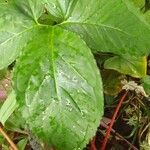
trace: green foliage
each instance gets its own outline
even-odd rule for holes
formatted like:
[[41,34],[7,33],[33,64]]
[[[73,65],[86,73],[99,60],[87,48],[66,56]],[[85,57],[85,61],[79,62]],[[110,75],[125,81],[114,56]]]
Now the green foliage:
[[111,70],[104,70],[102,71],[101,72],[103,81],[103,85],[104,93],[108,95],[114,96],[118,94],[122,89],[122,88],[123,84],[122,86],[121,81],[125,79],[126,78],[125,75],[119,73],[119,72]]
[[145,0],[130,0],[134,2],[135,6],[139,7],[141,10],[143,8],[145,4]]
[[150,76],[148,74],[146,77],[142,78],[141,82],[142,80],[142,85],[144,88],[145,92],[149,95],[150,95]]
[[145,18],[150,25],[150,10],[148,11],[144,14],[145,16]]
[[137,78],[141,78],[146,76],[147,68],[147,61],[146,57],[128,57],[124,56],[124,57],[119,56],[115,56],[107,60],[106,61],[104,65],[105,68],[107,69],[111,69],[118,70],[116,71],[123,73],[121,74],[126,74]]
[[[97,51],[106,52],[110,52],[114,53],[118,55],[140,56],[144,55],[149,52],[148,47],[150,47],[150,41],[149,43],[150,33],[150,29],[148,25],[142,16],[142,14],[127,0],[102,0],[100,1],[96,0],[92,0],[87,3],[87,7],[83,7],[83,1],[77,3],[68,19],[60,24],[60,26],[75,32],[81,36],[87,43],[89,47]],[[89,10],[92,10],[93,14],[91,14]]]
[[26,145],[28,140],[26,139],[28,138],[24,138],[20,140],[17,144],[18,149],[21,150],[25,150]]
[[7,120],[16,108],[17,106],[16,98],[15,93],[16,92],[12,91],[4,103],[0,109],[0,122],[4,125]]
[[[41,141],[60,150],[69,150],[82,149],[94,134],[101,118],[103,114],[103,92],[101,80],[94,58],[89,48],[94,52],[109,52],[116,55],[105,62],[105,67],[111,69],[137,77],[143,77],[146,73],[146,66],[145,59],[139,59],[148,54],[150,46],[150,28],[144,17],[129,0],[81,0],[48,0],[11,0],[7,2],[0,0],[0,69],[3,69],[16,60],[16,64],[13,75],[13,88],[15,92],[17,102],[19,106],[15,113],[22,115],[24,127]],[[8,118],[7,114],[3,122]],[[138,70],[139,66],[143,69]]]
[[0,80],[4,79],[7,73],[7,69],[5,67],[4,69],[0,70]]
[[45,142],[59,149],[74,149],[83,148],[89,140],[94,134],[99,124],[99,121],[103,113],[103,98],[101,82],[96,64],[90,51],[84,42],[76,35],[57,26],[51,26],[43,25],[38,22],[38,19],[43,11],[41,1],[15,1],[5,4],[0,4],[2,15],[0,22],[1,28],[2,41],[0,46],[1,58],[5,58],[1,62],[1,68],[6,66],[16,59],[18,55],[17,64],[14,70],[14,83],[13,83],[19,105],[19,109],[26,123],[27,130],[31,130],[33,134]]
[[[83,147],[94,134],[95,130],[99,123],[99,116],[101,116],[103,108],[102,99],[98,99],[102,97],[101,82],[93,57],[84,42],[74,34],[57,27],[51,28],[43,28],[43,34],[41,31],[40,37],[36,43],[38,36],[29,43],[21,57],[18,59],[14,74],[14,81],[15,89],[17,92],[18,101],[23,107],[23,115],[32,133],[51,144],[58,149],[71,149]],[[22,98],[26,100],[22,102]]]

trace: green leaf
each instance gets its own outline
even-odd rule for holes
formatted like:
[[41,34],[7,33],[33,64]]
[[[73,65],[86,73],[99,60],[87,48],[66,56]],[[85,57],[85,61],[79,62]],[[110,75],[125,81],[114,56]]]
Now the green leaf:
[[44,11],[44,3],[42,3],[42,0],[14,0],[16,4],[19,8],[24,13],[28,16],[29,16],[38,23],[38,20],[40,16],[41,16]]
[[25,150],[26,145],[28,140],[26,139],[28,138],[25,138],[21,140],[17,143],[17,147],[20,149],[18,150]]
[[0,0],[0,4],[3,4],[1,3],[5,4],[8,2],[5,0]]
[[35,23],[35,22],[31,17],[27,16],[25,16],[17,6],[12,2],[9,2],[5,3],[0,3],[0,70],[6,67],[14,61],[20,53],[20,52],[32,38],[34,36],[36,36],[39,25]]
[[4,79],[6,76],[7,72],[7,68],[3,68],[5,69],[0,70],[0,80]]
[[7,120],[14,111],[18,105],[17,105],[15,92],[13,90],[8,97],[7,99],[2,106],[0,110],[0,122],[4,125]]
[[124,57],[118,56],[114,56],[116,57],[113,57],[107,60],[106,61],[104,65],[105,68],[108,69],[112,69],[117,71],[123,74],[125,74],[135,77],[139,78],[144,77],[146,76],[147,68],[147,61],[146,57],[139,58],[135,57],[131,57],[131,58],[128,56]]
[[24,133],[25,126],[26,126],[24,118],[22,118],[21,114],[22,113],[18,111],[18,106],[13,113],[8,119],[5,123],[5,128],[8,130],[13,132]]
[[[150,40],[150,30],[149,26],[140,12],[134,5],[133,3],[128,0],[94,0],[86,1],[88,0],[83,0],[77,2],[69,16],[68,19],[64,21],[59,25],[67,29],[75,32],[81,36],[85,40],[89,47],[95,50],[103,52],[110,52],[121,55],[127,54],[131,56],[142,56],[148,53],[150,45],[149,38]],[[54,5],[57,7],[59,5]],[[60,0],[60,2],[64,2]],[[64,4],[66,7],[68,6]],[[57,12],[57,10],[54,11]]]
[[59,150],[71,150],[81,148],[83,148],[94,135],[98,126],[103,113],[103,99],[102,86],[99,73],[93,57],[86,45],[79,37],[72,33],[55,26],[47,28],[43,26],[43,32],[38,36],[33,38],[24,49],[24,52],[17,61],[17,65],[14,72],[14,87],[17,94],[17,99],[20,105],[20,109],[22,109],[22,115],[26,122],[29,130],[43,141]]
[[141,82],[142,80],[142,85],[144,88],[145,92],[149,95],[150,95],[150,76],[147,75],[146,77],[142,78]]
[[104,93],[110,96],[114,96],[118,95],[118,93],[122,90],[122,86],[123,86],[121,82],[123,80],[126,78],[125,75],[119,73],[119,72],[112,70],[103,70],[101,71],[103,82]]
[[133,2],[134,2],[135,6],[140,7],[138,8],[143,8],[145,4],[145,0],[129,0]]
[[67,21],[70,19],[72,19],[78,21],[82,21],[88,19],[88,17],[94,15],[92,14],[96,12],[94,11],[97,10],[99,6],[100,2],[96,0],[84,0],[80,1],[76,0],[50,0],[52,1],[43,0],[44,3],[45,1],[46,7],[49,12],[53,17],[53,18],[56,22],[60,22]]
[[145,16],[146,21],[150,24],[150,10],[149,10],[144,14]]

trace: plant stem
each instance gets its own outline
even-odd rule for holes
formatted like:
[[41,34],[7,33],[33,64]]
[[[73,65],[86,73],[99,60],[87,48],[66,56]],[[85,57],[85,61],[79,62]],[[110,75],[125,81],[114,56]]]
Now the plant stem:
[[0,132],[4,137],[10,145],[11,146],[13,150],[18,150],[18,149],[11,139],[9,137],[2,128],[1,126],[0,128]]
[[[116,135],[116,136],[124,141],[130,146],[131,146],[133,150],[138,150],[135,146],[123,137],[123,136],[118,133],[112,128],[111,131],[112,133]],[[107,129],[108,129],[109,126],[103,122],[101,124],[102,128],[103,127]]]
[[90,144],[91,146],[90,150],[97,150],[95,145],[96,137],[96,135],[91,142]]
[[126,91],[120,100],[120,101],[117,106],[115,110],[112,118],[109,126],[107,130],[103,141],[102,146],[100,149],[101,150],[105,150],[108,139],[109,136],[112,128],[115,121],[115,119],[123,102],[126,97],[128,93],[128,91]]

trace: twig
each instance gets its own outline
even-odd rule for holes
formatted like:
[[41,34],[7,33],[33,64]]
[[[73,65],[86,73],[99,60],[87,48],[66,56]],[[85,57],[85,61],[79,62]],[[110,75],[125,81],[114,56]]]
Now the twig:
[[105,150],[108,139],[109,136],[113,125],[115,121],[115,119],[122,104],[128,93],[128,91],[126,91],[124,95],[122,97],[119,103],[116,108],[110,123],[109,127],[106,132],[102,145],[103,146],[99,149],[101,150]]
[[141,139],[142,136],[146,130],[150,127],[150,123],[148,123],[141,133],[140,136],[139,140],[140,139]]
[[1,126],[0,128],[0,132],[4,137],[13,149],[14,150],[18,150],[18,149],[11,139],[9,137],[2,128]]

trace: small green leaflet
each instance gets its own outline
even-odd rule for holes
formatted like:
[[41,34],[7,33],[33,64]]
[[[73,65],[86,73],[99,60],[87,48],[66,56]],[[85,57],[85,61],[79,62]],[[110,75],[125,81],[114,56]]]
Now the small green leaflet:
[[146,93],[146,94],[150,95],[150,76],[148,74],[147,76],[141,79],[142,85],[143,86]]
[[124,57],[119,56],[115,56],[107,60],[106,61],[104,65],[105,68],[108,69],[112,69],[122,73],[122,74],[126,74],[132,76],[132,77],[141,78],[146,76],[147,70],[147,58],[145,57],[138,57],[140,58],[134,57],[130,57],[125,55]]
[[16,100],[16,96],[14,91],[12,91],[4,103],[0,109],[0,122],[4,125],[7,120],[17,107],[18,106]]
[[27,146],[28,139],[26,138],[21,139],[17,144],[17,148],[18,146],[19,150],[25,150],[26,144]]

